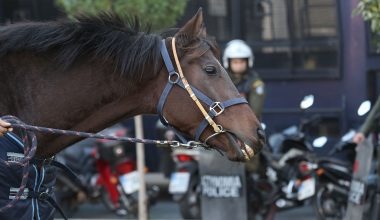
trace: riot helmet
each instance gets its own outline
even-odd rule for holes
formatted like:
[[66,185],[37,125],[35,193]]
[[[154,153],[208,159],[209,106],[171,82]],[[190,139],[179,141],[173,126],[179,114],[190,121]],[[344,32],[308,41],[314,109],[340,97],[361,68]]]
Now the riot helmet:
[[254,61],[254,56],[252,51],[251,48],[242,40],[236,39],[227,43],[227,45],[224,51],[223,58],[223,64],[226,69],[230,68],[229,67],[229,59],[238,58],[244,58],[248,59],[248,67],[252,69]]

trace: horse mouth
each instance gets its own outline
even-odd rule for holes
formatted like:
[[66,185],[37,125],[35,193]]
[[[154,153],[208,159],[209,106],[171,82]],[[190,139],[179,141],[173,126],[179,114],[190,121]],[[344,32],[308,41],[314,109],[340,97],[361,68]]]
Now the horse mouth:
[[240,138],[233,134],[229,133],[227,133],[227,136],[231,145],[232,145],[233,149],[231,150],[232,154],[227,152],[227,155],[230,160],[246,162],[250,160],[255,154],[254,150]]

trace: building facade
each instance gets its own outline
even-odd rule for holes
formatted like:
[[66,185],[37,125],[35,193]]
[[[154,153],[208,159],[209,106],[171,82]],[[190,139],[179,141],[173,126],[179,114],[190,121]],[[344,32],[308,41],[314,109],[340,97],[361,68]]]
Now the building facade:
[[[370,43],[371,37],[366,24],[362,20],[360,16],[353,16],[352,11],[357,4],[358,0],[189,0],[185,13],[178,23],[179,27],[197,11],[199,7],[203,7],[206,26],[209,34],[214,36],[223,50],[227,41],[238,38],[245,40],[252,47],[255,54],[255,70],[259,73],[266,83],[266,100],[263,119],[271,130],[279,130],[296,123],[303,117],[307,117],[312,114],[319,114],[324,117],[316,132],[337,135],[351,127],[357,127],[364,119],[357,116],[356,110],[362,101],[369,99],[374,102],[380,91],[380,56]],[[54,0],[0,0],[0,22],[4,24],[24,20],[50,20],[59,16],[60,12],[54,5]],[[315,105],[305,113],[299,110],[299,103],[304,96],[313,93],[315,97]]]
[[[279,130],[296,123],[303,117],[307,117],[312,114],[320,114],[323,119],[317,129],[320,134],[338,135],[351,127],[357,127],[364,119],[357,116],[356,111],[362,101],[369,99],[374,103],[379,93],[379,83],[380,57],[370,42],[371,35],[367,26],[359,16],[353,16],[352,12],[358,2],[357,0],[206,0],[194,0],[189,2],[183,22],[187,20],[199,7],[203,7],[205,14],[205,21],[208,33],[215,36],[223,49],[225,45],[229,40],[238,38],[246,41],[252,48],[255,54],[255,62],[254,69],[259,73],[266,83],[266,100],[263,120],[272,130]],[[314,94],[316,104],[305,113],[299,109],[299,103],[304,96],[310,94]]]

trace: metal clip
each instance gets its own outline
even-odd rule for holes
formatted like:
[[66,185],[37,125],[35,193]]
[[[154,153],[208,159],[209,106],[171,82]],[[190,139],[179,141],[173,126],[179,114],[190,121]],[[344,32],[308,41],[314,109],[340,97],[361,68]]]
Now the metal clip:
[[189,141],[185,144],[181,144],[185,147],[190,148],[195,148],[203,145],[202,143],[194,141]]
[[189,141],[186,143],[181,143],[178,141],[172,141],[170,144],[171,147],[175,148],[179,147],[192,148],[190,149],[198,147],[203,146],[203,143],[198,142],[194,141]]
[[171,147],[175,148],[180,147],[180,142],[178,141],[171,141],[170,143],[170,147]]

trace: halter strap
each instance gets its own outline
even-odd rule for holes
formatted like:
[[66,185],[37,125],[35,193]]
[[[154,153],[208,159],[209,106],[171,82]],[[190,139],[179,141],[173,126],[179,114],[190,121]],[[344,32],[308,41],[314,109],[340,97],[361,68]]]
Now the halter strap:
[[202,105],[197,97],[194,93],[189,84],[183,73],[177,54],[177,52],[175,42],[175,38],[173,37],[171,42],[173,51],[174,57],[178,71],[180,75],[181,80],[184,85],[185,89],[201,111],[203,115],[210,125],[213,127],[214,131],[214,132],[219,133],[223,131],[223,129],[222,127],[217,125],[213,119],[209,116],[207,112]]
[[[177,54],[175,42],[175,38],[172,38],[171,43],[174,58],[177,66],[178,72],[176,72],[166,47],[165,40],[162,40],[161,47],[161,54],[163,58],[164,62],[169,74],[167,83],[160,97],[157,107],[157,111],[159,115],[160,120],[162,124],[173,129],[182,142],[186,142],[185,135],[178,131],[172,126],[169,123],[163,115],[163,109],[169,94],[174,85],[177,85],[186,90],[192,99],[203,114],[204,118],[197,129],[194,139],[198,142],[201,135],[208,125],[212,126],[215,133],[206,139],[208,140],[218,134],[225,132],[222,126],[216,124],[213,118],[223,113],[224,109],[231,106],[239,104],[246,104],[248,103],[245,98],[241,97],[235,98],[222,102],[216,102],[200,91],[194,87],[189,84],[183,73]],[[206,104],[210,108],[208,113],[203,106],[200,101]],[[203,144],[207,146],[207,142]]]

